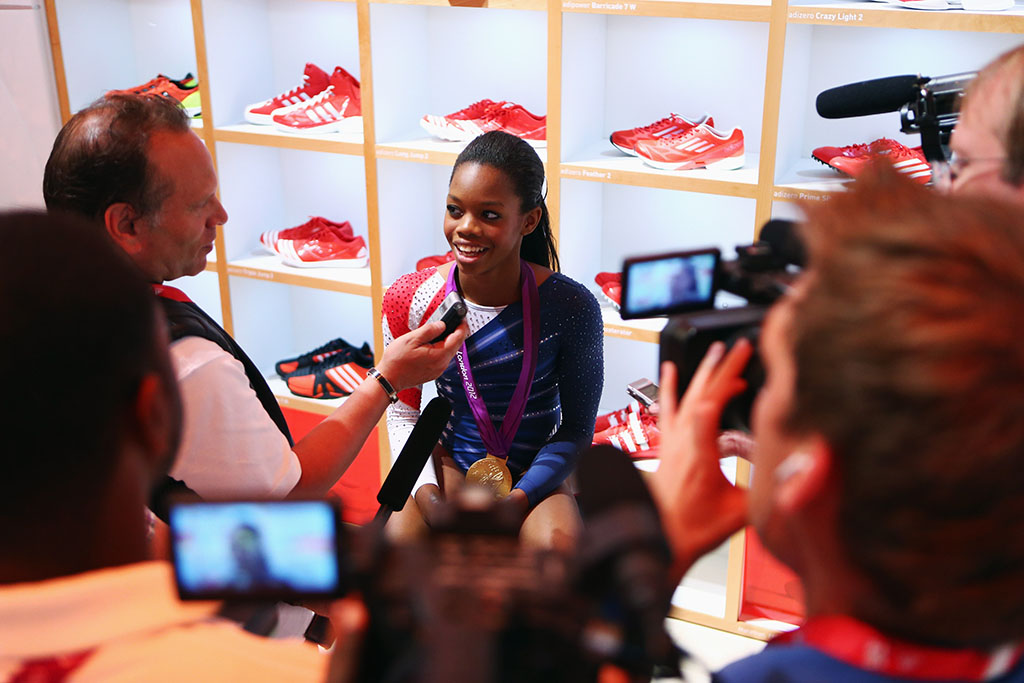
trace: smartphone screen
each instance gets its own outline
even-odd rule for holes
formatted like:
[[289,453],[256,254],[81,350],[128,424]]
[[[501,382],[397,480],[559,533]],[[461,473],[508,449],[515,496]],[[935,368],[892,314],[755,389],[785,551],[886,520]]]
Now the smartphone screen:
[[337,507],[326,501],[265,501],[261,502],[193,502],[172,504],[169,517],[173,560],[179,594],[182,599],[256,599],[333,598],[344,593],[339,547],[340,522]]
[[624,319],[650,317],[713,307],[717,286],[720,251],[715,248],[663,254],[628,259],[624,262],[622,279],[623,287],[620,315]]

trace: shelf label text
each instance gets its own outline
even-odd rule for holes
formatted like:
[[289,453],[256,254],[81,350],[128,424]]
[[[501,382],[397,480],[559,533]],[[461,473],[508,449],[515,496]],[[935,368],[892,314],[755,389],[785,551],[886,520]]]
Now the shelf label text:
[[565,177],[587,178],[603,180],[612,180],[612,175],[611,171],[601,171],[583,168],[563,167],[560,174]]
[[583,10],[601,12],[635,13],[638,7],[637,3],[625,2],[599,2],[595,0],[588,1],[572,0],[563,0],[562,10]]
[[790,20],[805,21],[820,23],[842,24],[863,23],[864,17],[862,12],[843,11],[830,9],[826,10],[813,10],[809,8],[795,8],[790,10],[788,17]]

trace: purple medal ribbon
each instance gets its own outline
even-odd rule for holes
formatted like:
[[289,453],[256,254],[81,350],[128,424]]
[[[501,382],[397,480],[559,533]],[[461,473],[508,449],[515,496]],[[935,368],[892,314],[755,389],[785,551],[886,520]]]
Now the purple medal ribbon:
[[[515,436],[521,423],[536,369],[540,338],[539,296],[536,281],[531,267],[521,260],[524,351],[522,369],[499,434],[495,428],[485,404],[477,389],[468,360],[467,346],[464,342],[456,356],[463,385],[482,439],[488,453],[502,459],[506,459]],[[455,276],[457,267],[453,264],[448,276],[445,295],[456,291]]]

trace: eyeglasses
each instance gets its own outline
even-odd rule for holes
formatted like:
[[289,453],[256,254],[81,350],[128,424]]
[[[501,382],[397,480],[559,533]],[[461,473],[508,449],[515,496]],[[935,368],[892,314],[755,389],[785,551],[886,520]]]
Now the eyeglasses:
[[948,161],[937,161],[931,162],[932,176],[932,186],[941,191],[949,191],[955,181],[964,174],[969,166],[985,163],[997,162],[1002,163],[1006,161],[1006,157],[996,157],[970,158],[958,155],[955,151],[950,154]]

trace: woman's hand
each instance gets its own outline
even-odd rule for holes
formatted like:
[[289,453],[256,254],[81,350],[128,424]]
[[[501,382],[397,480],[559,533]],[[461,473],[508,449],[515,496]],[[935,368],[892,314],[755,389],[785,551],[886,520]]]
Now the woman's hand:
[[435,484],[425,484],[416,491],[415,500],[424,521],[428,527],[433,526],[433,522],[436,517],[436,511],[442,505],[444,498],[439,487]]
[[659,426],[661,430],[661,464],[651,483],[652,494],[660,510],[663,525],[674,553],[673,578],[677,582],[698,558],[713,549],[745,524],[747,514],[746,493],[730,483],[721,470],[718,440],[721,415],[726,403],[746,388],[746,382],[739,377],[754,351],[749,341],[741,338],[726,355],[722,342],[713,343],[698,368],[681,401],[677,401],[678,371],[672,362],[663,363],[661,369],[660,407]]

